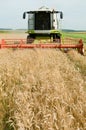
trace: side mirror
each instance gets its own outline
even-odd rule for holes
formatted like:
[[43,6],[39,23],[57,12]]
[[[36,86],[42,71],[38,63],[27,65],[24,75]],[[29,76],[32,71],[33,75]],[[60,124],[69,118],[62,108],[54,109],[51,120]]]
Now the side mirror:
[[23,19],[27,18],[26,17],[26,12],[24,12],[23,15]]
[[60,12],[60,18],[63,19],[63,12]]

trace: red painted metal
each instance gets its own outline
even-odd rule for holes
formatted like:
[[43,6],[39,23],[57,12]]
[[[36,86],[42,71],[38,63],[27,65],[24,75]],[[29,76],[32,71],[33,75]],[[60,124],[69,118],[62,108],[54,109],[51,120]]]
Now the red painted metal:
[[[50,43],[42,44],[44,43],[32,44],[26,44],[26,40],[24,39],[2,39],[0,44],[0,48],[61,48],[59,49],[64,48],[77,48],[79,53],[83,54],[84,53],[83,50],[83,42],[81,38],[77,43],[78,44],[68,44],[68,42],[64,44],[58,43]],[[73,40],[68,39],[71,41]]]

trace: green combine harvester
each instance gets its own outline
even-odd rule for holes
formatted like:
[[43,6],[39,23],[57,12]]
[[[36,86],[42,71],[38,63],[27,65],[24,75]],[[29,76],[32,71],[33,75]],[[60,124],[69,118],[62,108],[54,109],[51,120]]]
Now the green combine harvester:
[[58,16],[59,13],[60,15],[60,19],[64,18],[63,17],[63,13],[60,11],[55,11],[54,9],[50,9],[43,6],[44,7],[42,7],[35,11],[30,11],[24,12],[23,17],[25,20],[26,16],[26,12],[28,15],[28,30],[27,43],[32,43],[36,40],[39,39],[37,40],[42,40],[42,42],[44,38],[44,41],[48,41],[48,40],[52,42],[59,42],[60,44],[61,40],[61,34],[59,30],[59,20],[57,16]]
[[60,22],[62,18],[63,20],[63,15],[62,11],[57,11],[53,9],[50,9],[44,6],[35,11],[28,11],[23,13],[23,17],[24,19],[26,18],[26,14],[28,14],[28,28],[27,32],[28,34],[26,39],[2,39],[0,42],[0,48],[21,48],[25,49],[40,48],[58,48],[66,52],[72,48],[73,49],[77,49],[79,53],[84,54],[83,42],[82,39],[70,39],[72,38],[63,39],[61,32],[60,26]]

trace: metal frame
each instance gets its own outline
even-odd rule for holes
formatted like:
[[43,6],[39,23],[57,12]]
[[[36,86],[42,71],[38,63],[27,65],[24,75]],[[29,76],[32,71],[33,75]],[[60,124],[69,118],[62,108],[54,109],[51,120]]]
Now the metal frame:
[[0,49],[7,48],[28,48],[26,49],[35,48],[57,48],[62,49],[60,48],[66,49],[64,48],[69,49],[70,48],[77,49],[80,54],[84,55],[84,53],[83,42],[81,38],[77,43],[78,44],[72,44],[64,43],[66,44],[56,43],[47,43],[43,44],[45,43],[31,44],[26,44],[26,39],[2,39],[0,43]]

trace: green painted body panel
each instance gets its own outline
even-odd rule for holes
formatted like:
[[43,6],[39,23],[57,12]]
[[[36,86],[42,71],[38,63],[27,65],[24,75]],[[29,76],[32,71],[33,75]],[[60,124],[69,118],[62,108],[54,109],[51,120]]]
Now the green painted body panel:
[[36,37],[41,37],[39,38],[43,37],[44,38],[45,37],[46,38],[51,36],[55,34],[58,34],[56,35],[61,36],[63,34],[58,30],[47,30],[49,31],[43,30],[39,30],[41,31],[35,30],[29,30],[25,33],[31,34],[29,35],[34,35]]

